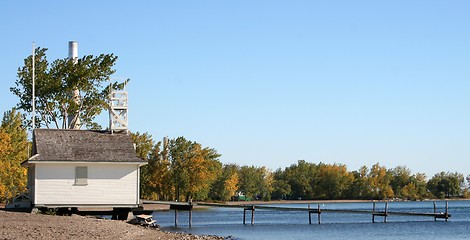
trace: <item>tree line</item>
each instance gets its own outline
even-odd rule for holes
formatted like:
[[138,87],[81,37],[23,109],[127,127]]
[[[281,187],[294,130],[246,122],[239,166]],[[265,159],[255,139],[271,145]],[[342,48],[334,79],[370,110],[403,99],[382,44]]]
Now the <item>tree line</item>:
[[220,201],[239,200],[270,200],[289,199],[293,200],[302,199],[306,200],[367,199],[386,200],[390,199],[419,200],[430,198],[448,198],[469,197],[468,183],[470,183],[470,175],[465,179],[462,173],[443,172],[437,173],[428,180],[424,173],[413,174],[406,166],[399,166],[389,169],[377,163],[369,167],[363,166],[354,171],[349,171],[346,165],[342,164],[310,163],[304,160],[300,160],[288,167],[271,171],[265,167],[245,166],[240,166],[236,164],[222,164],[219,160],[220,155],[216,150],[181,137],[154,142],[148,133],[136,133],[131,136],[136,144],[138,155],[148,161],[148,165],[142,167],[141,174],[141,194],[143,199],[187,201],[191,199]]

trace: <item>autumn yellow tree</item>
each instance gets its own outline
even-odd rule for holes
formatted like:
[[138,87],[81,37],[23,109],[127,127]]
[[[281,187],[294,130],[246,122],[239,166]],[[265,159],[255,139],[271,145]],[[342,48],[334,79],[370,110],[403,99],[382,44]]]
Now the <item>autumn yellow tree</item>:
[[148,160],[149,154],[151,153],[152,149],[154,146],[154,141],[149,133],[142,133],[136,132],[138,133],[131,133],[131,137],[135,145],[136,151],[137,156],[141,157],[143,159]]
[[199,143],[186,140],[183,136],[170,140],[169,147],[170,158],[172,173],[172,178],[175,188],[175,196],[176,200],[183,200],[187,201],[193,198],[202,199],[207,198],[210,188],[209,188],[221,171],[222,165],[218,159],[220,156],[215,149],[209,148],[203,148]]
[[234,164],[227,164],[222,167],[222,172],[217,178],[212,185],[211,190],[209,195],[211,199],[216,200],[228,201],[235,195],[238,189],[238,184],[239,180],[238,173],[239,169],[238,165]]
[[162,150],[162,142],[159,142],[154,146],[149,155],[148,164],[141,168],[141,194],[143,198],[153,200],[172,200],[174,191],[171,175],[171,165],[168,159],[168,142],[164,141]]
[[8,198],[8,192],[10,191],[7,191],[8,187],[7,181],[9,173],[9,168],[8,164],[7,157],[12,151],[10,136],[6,133],[0,128],[0,202],[5,202],[6,198]]
[[354,177],[351,172],[348,171],[346,166],[341,164],[328,164],[320,163],[317,167],[314,183],[314,190],[315,198],[320,199],[341,199],[346,198],[347,191],[354,179]]
[[372,193],[372,197],[376,199],[386,199],[391,198],[395,195],[394,194],[392,187],[390,185],[391,178],[391,174],[389,173],[385,167],[379,165],[379,163],[376,163],[371,167],[370,171],[367,176],[367,180]]
[[21,114],[14,110],[8,111],[4,114],[0,128],[0,200],[4,201],[12,197],[20,192],[26,191],[27,175],[27,169],[23,167],[20,164],[28,158],[28,152],[29,144],[26,131],[22,126],[23,120]]
[[239,180],[238,173],[236,172],[232,172],[224,182],[224,187],[225,195],[224,200],[228,200],[232,198],[236,193],[236,192],[238,189],[238,184]]

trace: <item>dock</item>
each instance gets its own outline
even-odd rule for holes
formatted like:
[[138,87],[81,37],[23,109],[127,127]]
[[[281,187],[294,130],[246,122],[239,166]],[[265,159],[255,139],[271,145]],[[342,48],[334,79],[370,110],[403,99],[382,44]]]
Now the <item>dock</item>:
[[[246,224],[247,211],[251,213],[251,225],[255,225],[255,210],[263,210],[299,212],[304,212],[308,214],[308,223],[312,225],[312,214],[317,215],[317,220],[318,224],[321,224],[321,214],[326,213],[364,214],[372,216],[372,223],[376,223],[376,217],[383,217],[383,222],[386,223],[388,216],[414,216],[429,217],[437,221],[437,219],[443,219],[447,222],[451,215],[448,210],[448,201],[445,202],[445,212],[438,212],[437,210],[436,201],[433,202],[433,212],[412,212],[390,211],[388,210],[389,202],[377,202],[373,200],[371,210],[353,209],[322,209],[319,203],[313,209],[309,203],[307,208],[284,207],[250,204],[242,204],[238,205],[217,203],[195,202],[180,202],[158,201],[143,200],[143,204],[158,204],[169,205],[171,210],[175,210],[175,226],[178,226],[178,211],[189,211],[189,226],[192,227],[192,211],[194,206],[200,206],[224,208],[234,208],[243,209],[243,219],[242,224]],[[385,206],[383,210],[378,210],[376,205],[379,203],[384,203]]]

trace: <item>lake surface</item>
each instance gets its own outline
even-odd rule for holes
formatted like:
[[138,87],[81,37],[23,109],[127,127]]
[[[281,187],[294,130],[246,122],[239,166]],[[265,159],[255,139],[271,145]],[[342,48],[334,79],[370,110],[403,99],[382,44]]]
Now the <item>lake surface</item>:
[[[312,214],[312,225],[308,225],[308,213],[295,211],[255,210],[255,225],[250,225],[251,211],[247,211],[246,220],[248,225],[243,225],[243,209],[225,208],[210,208],[193,211],[193,222],[192,227],[188,227],[188,212],[178,211],[179,226],[174,228],[174,211],[160,211],[154,213],[154,217],[163,230],[177,232],[183,232],[202,235],[230,236],[236,239],[322,239],[326,240],[337,239],[427,239],[470,239],[470,201],[449,201],[449,212],[452,216],[446,223],[443,218],[435,222],[432,217],[412,216],[388,216],[387,223],[383,223],[383,217],[376,216],[376,223],[372,223],[370,214],[333,213],[327,212],[321,214],[321,224],[317,224],[317,214]],[[390,202],[388,211],[418,212],[433,212],[433,202]],[[372,210],[372,203],[326,203],[321,205],[321,209],[351,209]],[[308,204],[274,204],[269,206],[307,208]],[[445,212],[445,202],[437,201],[438,212]],[[376,210],[383,210],[386,203],[377,203]],[[312,203],[312,209],[318,206]]]

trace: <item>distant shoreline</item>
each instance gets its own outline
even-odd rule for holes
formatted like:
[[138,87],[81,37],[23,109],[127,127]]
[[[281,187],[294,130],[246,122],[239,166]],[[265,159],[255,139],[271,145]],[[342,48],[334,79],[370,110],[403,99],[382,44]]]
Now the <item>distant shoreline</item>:
[[[252,205],[259,205],[282,204],[317,204],[340,203],[361,203],[384,202],[388,200],[273,200],[271,201],[238,201],[214,202],[210,201],[206,202],[202,201],[198,201],[201,203],[209,203],[231,205],[235,206]],[[415,201],[405,200],[395,201],[387,201],[389,202],[423,202],[446,201],[470,201],[470,199],[458,198],[454,198],[450,199],[427,199]],[[162,204],[143,204],[145,210],[162,211],[166,211],[170,210],[170,206]],[[207,208],[209,206],[198,206],[196,201],[194,207],[198,209]]]
[[[401,200],[397,201],[385,200],[274,200],[270,201],[231,201],[223,202],[224,204],[233,205],[252,205],[275,204],[314,204],[335,203],[357,203],[380,202],[414,202],[409,200]],[[419,200],[415,201],[416,202],[422,202],[445,201],[465,201],[470,199],[458,198],[454,198],[450,199],[429,199]]]

